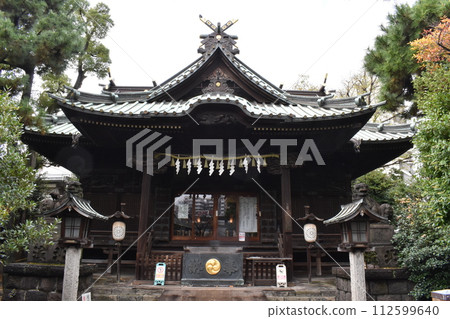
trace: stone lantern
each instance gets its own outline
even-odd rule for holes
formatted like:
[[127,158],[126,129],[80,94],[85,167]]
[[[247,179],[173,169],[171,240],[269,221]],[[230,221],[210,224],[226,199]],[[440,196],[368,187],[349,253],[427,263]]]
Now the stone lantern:
[[366,301],[366,292],[364,260],[364,251],[370,250],[370,223],[377,222],[388,222],[387,218],[379,214],[379,211],[367,197],[363,197],[348,204],[341,206],[341,211],[335,216],[323,222],[326,225],[339,224],[341,228],[341,242],[338,247],[338,251],[349,252],[351,285],[352,301]]
[[44,216],[49,217],[60,218],[61,222],[59,239],[59,243],[67,248],[65,258],[65,264],[63,286],[62,300],[76,300],[77,296],[80,264],[81,256],[83,247],[91,247],[92,243],[88,237],[90,222],[93,219],[108,221],[108,217],[101,215],[92,208],[89,201],[82,198],[81,184],[78,182],[71,182],[68,186],[67,192],[61,196],[56,196],[48,203],[44,206],[47,208],[44,212]]
[[58,207],[44,213],[45,216],[50,217],[60,218],[61,222],[59,239],[59,243],[66,246],[90,247],[92,243],[88,236],[91,219],[95,219],[107,221],[108,217],[102,215],[97,212],[91,207],[90,202],[84,199],[70,193],[67,193],[58,200]]

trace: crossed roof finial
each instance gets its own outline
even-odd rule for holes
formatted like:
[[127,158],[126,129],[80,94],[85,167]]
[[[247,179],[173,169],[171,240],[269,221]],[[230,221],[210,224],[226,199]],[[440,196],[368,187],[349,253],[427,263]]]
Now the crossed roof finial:
[[223,26],[221,26],[219,22],[218,25],[219,26],[214,25],[211,21],[206,19],[201,16],[203,15],[199,15],[200,20],[211,29],[212,29],[212,31],[219,33],[223,32],[229,28],[233,25],[239,20],[237,19],[230,20]]

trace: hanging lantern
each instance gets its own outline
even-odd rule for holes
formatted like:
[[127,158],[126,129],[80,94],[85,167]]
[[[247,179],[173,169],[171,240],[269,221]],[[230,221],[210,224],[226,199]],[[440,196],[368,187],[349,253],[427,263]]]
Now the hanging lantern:
[[121,241],[125,238],[126,230],[126,224],[122,221],[115,221],[112,226],[112,235],[114,240],[117,241]]
[[315,224],[314,224],[309,223],[304,225],[304,238],[306,242],[311,243],[315,242],[317,239],[317,228]]

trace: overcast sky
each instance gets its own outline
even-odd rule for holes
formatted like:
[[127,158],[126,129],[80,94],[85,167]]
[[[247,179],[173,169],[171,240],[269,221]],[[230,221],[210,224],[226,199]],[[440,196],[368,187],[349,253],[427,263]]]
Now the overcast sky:
[[[343,79],[361,68],[367,48],[373,46],[374,39],[380,32],[380,25],[386,23],[387,13],[393,13],[395,4],[405,3],[414,4],[414,0],[273,0],[246,1],[240,0],[212,1],[175,0],[155,1],[131,0],[125,1],[103,0],[110,8],[115,25],[103,43],[110,49],[112,75],[117,85],[151,85],[153,79],[159,84],[198,58],[197,50],[200,44],[199,35],[210,33],[210,29],[199,20],[199,14],[215,23],[219,22],[223,24],[232,19],[240,20],[226,32],[238,36],[237,44],[240,50],[238,58],[275,85],[284,84],[285,89],[291,88],[301,74],[308,75],[314,84],[321,84],[326,73],[328,73],[327,89],[338,89]],[[107,79],[101,80],[90,78],[85,81],[82,90],[99,93],[98,83],[106,83]],[[92,5],[100,1],[91,0]]]

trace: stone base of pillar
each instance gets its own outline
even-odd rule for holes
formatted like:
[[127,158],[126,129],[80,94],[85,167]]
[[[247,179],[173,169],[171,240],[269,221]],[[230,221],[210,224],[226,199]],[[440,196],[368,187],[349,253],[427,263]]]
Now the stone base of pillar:
[[80,266],[80,262],[81,258],[82,248],[73,247],[69,247],[66,251],[65,263],[63,284],[62,297],[62,301],[77,301],[77,295],[79,280]]
[[351,290],[352,297],[352,301],[366,301],[366,283],[365,278],[364,255],[364,251],[362,250],[349,251],[350,270]]

